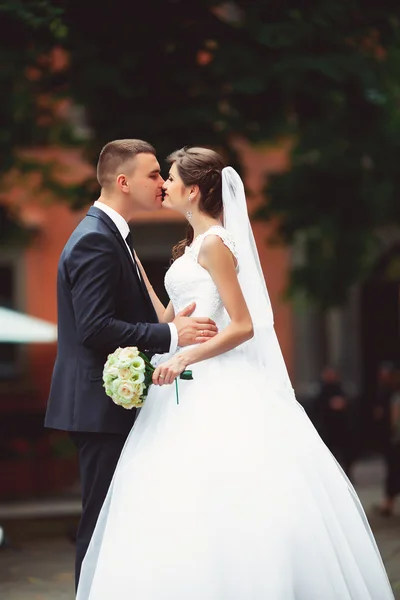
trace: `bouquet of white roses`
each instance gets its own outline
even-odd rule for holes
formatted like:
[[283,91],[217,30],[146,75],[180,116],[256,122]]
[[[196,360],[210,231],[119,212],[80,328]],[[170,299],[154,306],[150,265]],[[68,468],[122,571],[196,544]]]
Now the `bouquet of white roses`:
[[[147,396],[149,388],[152,383],[152,375],[155,369],[147,357],[139,351],[137,347],[128,347],[124,348],[118,348],[111,354],[109,354],[103,370],[103,385],[108,396],[112,399],[114,403],[126,409],[130,409],[142,406]],[[181,379],[192,379],[192,371],[184,371],[180,376]],[[176,381],[177,403],[178,401],[178,390]]]

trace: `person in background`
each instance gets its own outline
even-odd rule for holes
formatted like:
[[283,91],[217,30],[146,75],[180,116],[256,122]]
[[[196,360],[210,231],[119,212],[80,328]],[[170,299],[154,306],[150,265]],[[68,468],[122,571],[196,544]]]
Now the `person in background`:
[[[381,411],[376,410],[376,414],[382,415],[382,419],[385,418],[385,424],[387,428],[386,434],[385,447],[386,476],[385,481],[385,496],[382,502],[377,508],[377,510],[381,516],[389,517],[393,515],[396,498],[400,492],[400,371],[391,366],[389,370],[386,366],[386,370],[382,369],[385,383],[384,393],[382,389],[380,400],[384,400],[384,406],[379,405],[375,408],[381,408]],[[386,376],[390,373],[390,377]]]
[[326,366],[322,371],[321,376],[320,389],[315,402],[315,415],[317,428],[324,442],[341,465],[348,476],[350,471],[351,463],[351,450],[349,426],[349,403],[344,391],[337,370],[331,366]]
[[375,444],[376,448],[383,456],[386,462],[388,450],[390,444],[391,430],[391,397],[393,393],[393,386],[394,366],[392,362],[382,362],[379,367],[377,376],[378,380],[376,399],[373,409],[373,417],[375,424]]

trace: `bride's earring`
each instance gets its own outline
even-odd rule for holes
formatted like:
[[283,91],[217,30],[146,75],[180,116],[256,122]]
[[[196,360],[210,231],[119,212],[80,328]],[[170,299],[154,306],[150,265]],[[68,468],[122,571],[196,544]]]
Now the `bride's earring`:
[[[193,216],[193,212],[190,210],[189,209],[186,213],[187,218],[190,220]],[[192,198],[189,194],[189,199],[188,197],[189,202],[191,202]]]

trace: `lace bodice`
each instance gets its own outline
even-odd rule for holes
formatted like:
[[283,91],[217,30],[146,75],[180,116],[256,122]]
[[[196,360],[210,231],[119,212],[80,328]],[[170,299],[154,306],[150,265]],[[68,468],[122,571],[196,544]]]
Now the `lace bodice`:
[[237,260],[237,255],[234,242],[229,232],[221,226],[213,226],[204,233],[195,238],[191,246],[186,247],[185,252],[182,256],[175,260],[167,272],[165,278],[165,286],[176,314],[192,302],[196,302],[196,307],[192,316],[209,317],[215,321],[220,330],[229,323],[229,317],[220,298],[217,288],[207,270],[198,263],[198,255],[202,242],[207,235],[218,235],[229,249]]

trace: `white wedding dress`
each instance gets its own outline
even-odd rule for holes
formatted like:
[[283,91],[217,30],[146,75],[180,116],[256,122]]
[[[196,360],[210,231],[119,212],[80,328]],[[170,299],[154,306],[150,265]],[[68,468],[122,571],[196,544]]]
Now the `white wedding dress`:
[[[235,350],[192,366],[194,380],[179,382],[179,405],[176,399],[175,386],[153,386],[125,445],[84,562],[77,596],[78,600],[303,600],[391,600],[393,596],[380,555],[360,502],[351,484],[318,435],[290,388],[284,386],[270,373],[268,377],[250,360],[244,344]],[[177,313],[192,301],[196,302],[196,315],[213,317],[220,330],[230,321],[209,274],[196,261],[204,235],[218,234],[235,255],[235,247],[229,233],[221,227],[213,227],[195,240],[182,256],[173,263],[166,276],[166,287]]]

